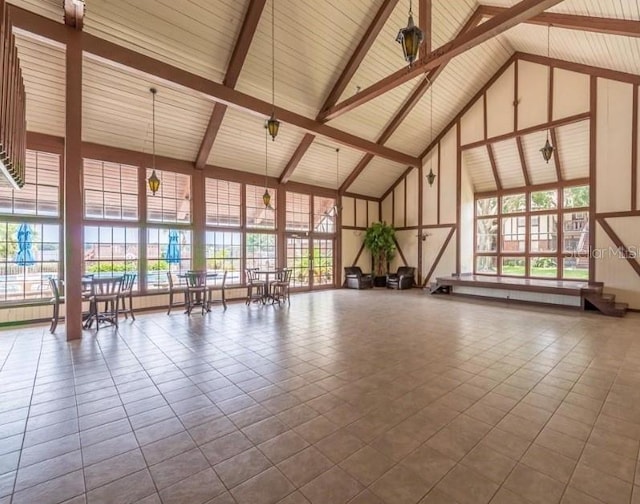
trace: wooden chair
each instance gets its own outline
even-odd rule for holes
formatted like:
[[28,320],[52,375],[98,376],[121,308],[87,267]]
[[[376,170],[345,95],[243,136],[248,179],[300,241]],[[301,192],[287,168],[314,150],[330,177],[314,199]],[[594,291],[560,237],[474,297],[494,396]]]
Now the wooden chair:
[[266,281],[259,278],[257,268],[246,268],[247,290],[247,295],[246,304],[248,305],[252,302],[264,302],[267,289]]
[[271,282],[270,288],[273,301],[280,303],[286,300],[290,306],[290,285],[292,273],[292,269],[284,269],[278,273],[275,281]]
[[64,281],[61,279],[49,278],[49,285],[53,296],[50,301],[53,306],[53,311],[50,329],[50,333],[54,333],[58,324],[59,318],[60,308],[60,304],[64,302]]
[[201,313],[204,315],[208,310],[206,275],[206,271],[194,271],[192,270],[187,272],[186,278],[187,280],[187,314],[190,315],[192,310],[195,306],[201,306]]
[[[179,306],[186,307],[187,305],[187,285],[175,285],[173,280],[173,276],[171,272],[167,272],[168,283],[169,287],[169,302],[167,315],[169,315],[173,306]],[[183,302],[175,305],[174,298],[175,294],[183,294]]]
[[[100,327],[100,323],[106,323],[118,327],[118,322],[120,301],[120,292],[123,278],[94,278],[92,282],[92,294],[90,298],[91,314],[87,322],[87,326],[90,327],[95,319],[96,325],[97,332]],[[104,310],[99,310],[102,305]]]
[[[129,313],[135,322],[135,316],[133,310],[132,296],[132,292],[136,277],[136,274],[132,273],[128,273],[123,276],[122,284],[119,296],[122,302],[121,314],[122,312],[127,319]],[[127,306],[127,299],[128,301],[128,309]]]
[[[207,286],[208,296],[208,303],[207,308],[209,311],[211,304],[217,302],[222,302],[225,311],[227,308],[225,291],[226,287],[227,271],[224,271],[221,284],[212,284]],[[221,296],[220,300],[213,299],[213,292],[220,292]]]

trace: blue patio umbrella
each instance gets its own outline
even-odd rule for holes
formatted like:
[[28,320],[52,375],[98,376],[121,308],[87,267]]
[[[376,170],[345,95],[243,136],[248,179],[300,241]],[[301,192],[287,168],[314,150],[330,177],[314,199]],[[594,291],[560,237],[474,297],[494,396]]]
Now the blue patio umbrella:
[[179,236],[177,231],[171,230],[169,233],[169,241],[165,257],[166,261],[170,264],[176,264],[180,263],[181,259],[181,253],[179,243]]
[[15,257],[15,263],[21,266],[32,266],[35,262],[32,249],[32,232],[28,224],[22,223],[18,229],[17,233],[18,251]]

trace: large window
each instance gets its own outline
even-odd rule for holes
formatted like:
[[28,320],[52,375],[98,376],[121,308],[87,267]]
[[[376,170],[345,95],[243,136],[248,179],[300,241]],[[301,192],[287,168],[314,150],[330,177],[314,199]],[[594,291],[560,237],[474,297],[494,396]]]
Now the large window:
[[0,187],[0,302],[37,300],[51,297],[49,286],[49,278],[57,278],[60,273],[60,201],[59,192],[60,170],[60,155],[33,151],[27,151],[25,171],[25,186],[20,190],[13,190],[7,187]]
[[117,276],[126,273],[138,273],[139,243],[139,231],[137,227],[88,226],[84,227],[84,273],[100,276]]
[[257,268],[261,270],[274,270],[277,266],[276,234],[254,233],[246,233],[246,268]]
[[138,167],[93,160],[85,159],[83,169],[84,205],[84,214],[86,219],[124,220],[138,220]]
[[206,236],[206,252],[207,270],[221,273],[227,270],[227,284],[237,285],[242,283],[242,269],[241,265],[242,253],[242,234],[238,232],[207,231]]
[[[160,170],[156,170],[157,177],[160,179],[160,189],[154,196],[147,186],[147,221],[155,223],[191,223],[191,177],[188,175]],[[147,179],[151,176],[152,170],[147,168]]]
[[311,199],[309,195],[290,192],[286,192],[286,231],[297,231],[308,232],[310,227]]
[[240,227],[241,223],[241,185],[237,183],[207,178],[206,183],[206,222],[208,226]]
[[148,290],[168,288],[168,282],[167,273],[184,274],[191,268],[191,231],[186,229],[151,228],[147,230],[147,266],[146,285]]
[[247,228],[256,229],[276,229],[276,215],[275,208],[277,208],[277,196],[276,191],[272,188],[268,190],[271,198],[270,203],[270,207],[265,207],[263,200],[263,195],[265,191],[265,187],[250,185],[246,185],[246,224]]
[[540,278],[589,279],[589,185],[576,186],[549,188],[527,192],[523,191],[497,196],[477,198],[476,202],[475,273]]
[[336,229],[336,221],[339,211],[336,203],[336,199],[318,196],[314,196],[313,201],[313,228],[315,232],[322,233],[335,233]]

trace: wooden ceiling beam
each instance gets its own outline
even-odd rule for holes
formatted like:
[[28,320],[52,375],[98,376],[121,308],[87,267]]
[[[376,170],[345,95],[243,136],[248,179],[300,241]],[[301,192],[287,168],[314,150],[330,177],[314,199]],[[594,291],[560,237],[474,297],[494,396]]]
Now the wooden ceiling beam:
[[[87,57],[92,57],[129,72],[134,71],[146,77],[152,76],[166,84],[189,89],[213,100],[253,114],[263,119],[271,115],[272,109],[271,103],[238,91],[206,78],[195,74],[88,33],[83,32],[83,49]],[[377,144],[373,142],[321,123],[313,119],[276,106],[276,114],[280,120],[314,134],[324,136],[346,146],[382,157],[392,161],[417,167],[421,163],[418,158]],[[61,43],[67,42],[71,28],[52,20],[25,10],[10,4],[9,10],[13,26],[20,30],[26,35],[48,38]]]
[[[382,145],[388,140],[406,118],[411,111],[424,95],[445,68],[447,63],[445,63],[430,71],[424,80],[420,82],[416,88],[389,123],[376,142]],[[365,155],[340,187],[340,191],[345,191],[366,168],[373,159],[373,156]],[[463,26],[459,33],[464,33],[475,27],[482,18],[482,16],[477,8],[472,15]]]
[[307,133],[303,138],[290,159],[279,179],[279,184],[286,184],[290,179],[294,171],[315,139],[315,135]]
[[[397,0],[384,0],[348,62],[333,87],[320,110],[323,111],[329,109],[335,105],[351,80],[361,63],[399,1]],[[317,119],[320,120],[321,112]]]
[[[634,37],[640,37],[640,21],[598,17],[574,15],[558,13],[547,13],[545,12],[532,17],[525,21],[525,23],[567,29],[584,31],[615,35]],[[482,5],[478,7],[484,17],[489,17],[501,14],[506,10],[506,8]]]
[[523,175],[524,182],[525,186],[530,186],[531,184],[528,167],[527,164],[522,141],[522,138],[518,136],[516,139],[517,147]]
[[327,121],[333,119],[401,85],[471,49],[538,14],[549,8],[562,2],[564,0],[521,0],[518,4],[491,18],[469,32],[461,34],[451,41],[445,44],[409,68],[404,67],[351,97],[341,102],[322,113],[318,118]]
[[85,2],[82,0],[63,0],[64,17],[64,21],[66,25],[77,30],[82,30],[83,26],[85,10]]
[[424,35],[424,42],[420,48],[420,58],[425,58],[432,50],[432,0],[420,0],[419,5],[419,26]]
[[550,128],[550,133],[552,145],[554,147],[553,152],[554,163],[556,170],[556,174],[558,182],[562,182],[563,178],[560,160],[559,156],[559,152],[557,136],[555,128]]
[[[384,0],[377,13],[351,57],[343,71],[334,85],[320,110],[322,111],[335,105],[358,68],[382,28],[398,2],[398,0]],[[296,149],[292,157],[283,171],[280,178],[281,183],[286,183],[290,178],[315,138],[313,135],[306,134]]]
[[[260,19],[267,0],[250,0],[248,8],[228,65],[223,84],[230,88],[235,88]],[[195,163],[196,168],[203,169],[207,162],[226,112],[227,106],[221,103],[215,103],[214,107],[198,152]]]
[[488,154],[489,159],[492,172],[496,186],[497,190],[500,191],[502,190],[502,185],[496,163],[492,144],[487,144],[486,147]]

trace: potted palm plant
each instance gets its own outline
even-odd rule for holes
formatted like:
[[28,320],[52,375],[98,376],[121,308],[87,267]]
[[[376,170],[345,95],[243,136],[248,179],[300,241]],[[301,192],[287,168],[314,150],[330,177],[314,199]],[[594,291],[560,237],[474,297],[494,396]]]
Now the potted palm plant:
[[364,240],[364,244],[371,254],[373,262],[375,275],[374,282],[374,286],[385,286],[388,263],[392,260],[395,255],[396,250],[395,239],[395,229],[390,225],[385,222],[376,222],[366,229]]

